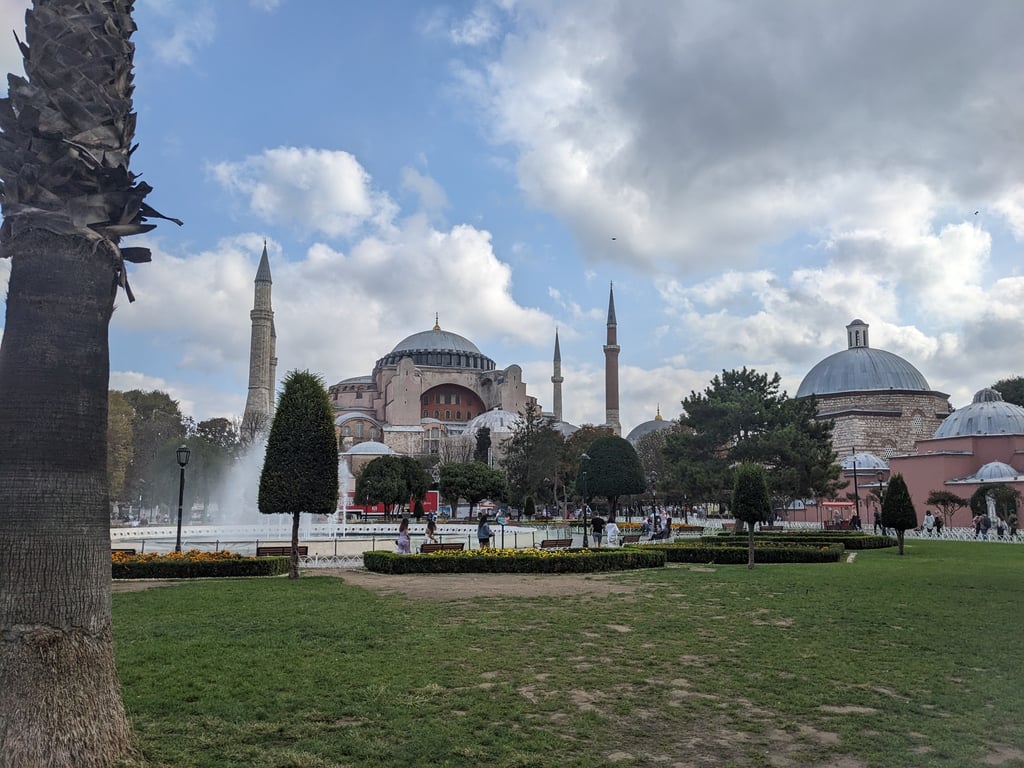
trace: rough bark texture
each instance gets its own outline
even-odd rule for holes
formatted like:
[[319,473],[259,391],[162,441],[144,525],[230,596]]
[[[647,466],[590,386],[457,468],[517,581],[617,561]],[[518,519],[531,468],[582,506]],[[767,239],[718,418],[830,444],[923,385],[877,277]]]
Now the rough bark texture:
[[132,736],[122,702],[114,661],[111,627],[109,508],[106,466],[109,365],[108,326],[118,285],[128,291],[124,261],[148,261],[145,248],[119,248],[120,238],[153,229],[145,220],[159,215],[142,201],[151,189],[128,170],[136,122],[132,106],[132,0],[37,0],[27,13],[25,43],[20,43],[27,77],[8,76],[8,96],[0,101],[0,177],[4,220],[0,230],[0,256],[12,258],[5,329],[0,350],[0,768],[49,767],[97,768],[113,765],[132,756]]
[[28,229],[11,242],[17,255],[12,264],[5,333],[0,351],[0,686],[0,766],[108,766],[132,754],[132,737],[122,703],[114,661],[111,628],[109,513],[105,460],[108,369],[107,331],[115,289],[110,277],[114,250],[83,238]]

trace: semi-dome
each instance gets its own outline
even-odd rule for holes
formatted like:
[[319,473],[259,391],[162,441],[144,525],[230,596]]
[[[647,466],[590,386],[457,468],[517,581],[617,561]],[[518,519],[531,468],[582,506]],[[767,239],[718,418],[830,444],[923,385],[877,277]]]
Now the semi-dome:
[[515,430],[521,420],[520,415],[501,409],[494,409],[480,414],[467,423],[464,431],[465,435],[473,435],[483,428],[488,428],[491,433],[509,433]]
[[1024,408],[1004,401],[997,390],[985,388],[976,393],[971,404],[952,413],[944,419],[934,434],[934,438],[942,438],[978,435],[1024,434]]
[[442,330],[436,322],[433,329],[412,334],[398,343],[389,354],[377,361],[377,367],[396,365],[404,358],[411,358],[416,366],[472,369],[486,371],[494,370],[496,366],[493,360],[484,355],[472,341],[454,332]]
[[828,356],[813,367],[804,378],[797,391],[796,397],[803,397],[861,391],[895,390],[928,392],[932,391],[926,379],[911,363],[899,356],[884,350],[870,348],[868,341],[868,325],[855,319],[847,328],[849,349]]

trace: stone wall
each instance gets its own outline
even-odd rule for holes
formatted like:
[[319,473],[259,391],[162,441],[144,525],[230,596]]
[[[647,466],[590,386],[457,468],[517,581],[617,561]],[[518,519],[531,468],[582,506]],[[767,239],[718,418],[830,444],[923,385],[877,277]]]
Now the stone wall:
[[872,453],[884,459],[895,455],[914,454],[916,441],[931,438],[945,416],[951,412],[948,397],[942,393],[889,390],[885,391],[856,392],[817,396],[819,417],[833,419],[835,423],[832,441],[834,450],[841,457],[849,454],[853,451]]

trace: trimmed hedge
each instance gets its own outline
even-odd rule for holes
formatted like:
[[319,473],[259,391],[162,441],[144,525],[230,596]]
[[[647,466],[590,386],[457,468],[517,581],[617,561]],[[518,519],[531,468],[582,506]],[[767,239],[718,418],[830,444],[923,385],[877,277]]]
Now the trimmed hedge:
[[[644,548],[660,550],[664,552],[669,562],[699,563],[723,565],[738,564],[746,565],[748,560],[748,550],[746,546],[716,542],[712,543],[703,540],[692,544],[644,545]],[[842,544],[830,543],[826,546],[799,546],[791,545],[775,546],[755,543],[755,561],[759,564],[784,563],[837,563],[844,553]]]
[[274,576],[289,573],[289,557],[266,557],[264,558],[246,558],[214,560],[164,559],[128,560],[112,563],[112,578],[117,579],[173,579],[262,576]]
[[666,565],[665,552],[649,549],[624,548],[615,550],[566,550],[554,552],[535,550],[477,550],[462,552],[440,552],[423,555],[403,555],[381,551],[363,552],[364,564],[369,571],[387,574],[472,573],[586,573],[659,567]]
[[[755,533],[755,542],[787,543],[805,545],[824,545],[838,543],[850,550],[861,550],[883,548],[896,546],[897,542],[890,537],[871,534],[855,531],[814,531],[806,533],[789,532],[785,533],[768,532],[764,533]],[[746,546],[747,536],[746,532],[739,534],[724,532],[714,536],[702,537],[701,541],[720,543],[727,540],[736,542]]]

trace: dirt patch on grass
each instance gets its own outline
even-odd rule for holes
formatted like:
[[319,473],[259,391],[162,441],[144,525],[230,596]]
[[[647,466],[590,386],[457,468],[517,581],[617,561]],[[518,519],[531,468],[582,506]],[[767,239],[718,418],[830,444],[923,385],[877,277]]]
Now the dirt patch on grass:
[[466,574],[392,575],[375,573],[361,569],[318,569],[307,573],[311,575],[326,575],[340,577],[345,583],[365,588],[379,594],[402,594],[415,599],[430,599],[444,602],[483,597],[539,597],[577,595],[604,596],[619,593],[634,593],[639,585],[617,582],[612,575],[550,574]]

